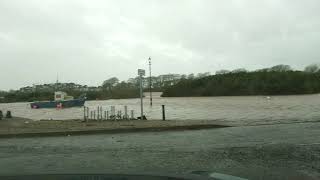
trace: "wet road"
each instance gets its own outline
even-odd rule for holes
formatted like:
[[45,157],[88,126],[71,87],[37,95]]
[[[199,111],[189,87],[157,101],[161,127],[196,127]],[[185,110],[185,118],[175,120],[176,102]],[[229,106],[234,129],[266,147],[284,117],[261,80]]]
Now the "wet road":
[[298,123],[291,124],[259,126],[236,127],[219,129],[171,132],[127,133],[129,134],[76,136],[35,138],[7,139],[0,139],[0,174],[69,173],[87,173],[144,172],[183,173],[200,170],[224,173],[251,179],[289,179],[307,177],[320,178],[320,123]]

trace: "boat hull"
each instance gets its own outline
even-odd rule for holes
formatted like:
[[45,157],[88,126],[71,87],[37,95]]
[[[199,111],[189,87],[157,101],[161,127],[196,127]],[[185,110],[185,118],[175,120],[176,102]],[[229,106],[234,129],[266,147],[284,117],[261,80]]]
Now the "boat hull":
[[56,101],[48,101],[38,102],[34,102],[30,104],[31,108],[35,109],[44,108],[63,108],[76,107],[80,107],[84,106],[85,100],[86,99],[74,99],[74,100]]

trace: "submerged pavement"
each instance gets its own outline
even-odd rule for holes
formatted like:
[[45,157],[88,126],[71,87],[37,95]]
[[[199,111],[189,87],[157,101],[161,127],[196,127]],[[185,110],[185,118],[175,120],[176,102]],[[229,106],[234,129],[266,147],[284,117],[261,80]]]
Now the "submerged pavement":
[[82,173],[126,173],[149,172],[183,174],[193,171],[206,171],[222,173],[252,179],[300,179],[304,178],[315,179],[320,179],[320,123],[298,123],[294,124],[236,127],[205,130],[193,130],[169,132],[155,132],[75,136],[53,137],[23,138],[14,138],[0,139],[0,175],[17,174]]

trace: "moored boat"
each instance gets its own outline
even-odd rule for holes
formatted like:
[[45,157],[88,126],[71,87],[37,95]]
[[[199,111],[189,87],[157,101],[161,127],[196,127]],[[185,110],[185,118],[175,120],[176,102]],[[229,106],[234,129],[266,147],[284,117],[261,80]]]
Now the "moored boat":
[[86,99],[85,97],[80,97],[82,98],[75,99],[71,96],[68,96],[67,93],[59,91],[57,92],[55,92],[54,101],[44,101],[34,102],[30,104],[30,105],[32,109],[47,108],[60,108],[77,107],[83,107]]

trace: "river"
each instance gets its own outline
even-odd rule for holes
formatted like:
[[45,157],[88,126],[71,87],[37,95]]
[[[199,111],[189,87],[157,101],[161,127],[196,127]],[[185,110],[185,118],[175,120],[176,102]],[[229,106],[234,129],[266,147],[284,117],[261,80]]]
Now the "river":
[[[153,106],[149,106],[149,98],[147,93],[144,102],[144,107],[145,113],[148,119],[161,119],[162,115],[161,110],[161,105],[165,105],[166,109],[166,118],[172,120],[216,120],[228,122],[235,122],[239,124],[253,125],[256,124],[265,124],[301,122],[316,121],[320,120],[320,94],[310,95],[276,96],[272,96],[268,98],[264,96],[242,96],[220,97],[180,97],[164,98],[160,97],[160,93],[154,93],[153,102]],[[0,110],[4,111],[11,110],[14,116],[28,118],[37,120],[44,119],[54,119],[59,120],[83,118],[83,108],[53,109],[31,109],[28,103],[10,103],[6,104],[0,104]],[[110,110],[110,106],[115,106],[117,110],[123,110],[126,104],[129,110],[134,110],[135,116],[139,116],[140,106],[140,99],[120,99],[118,100],[88,101],[84,104],[93,110],[98,106],[102,106],[104,110]]]

